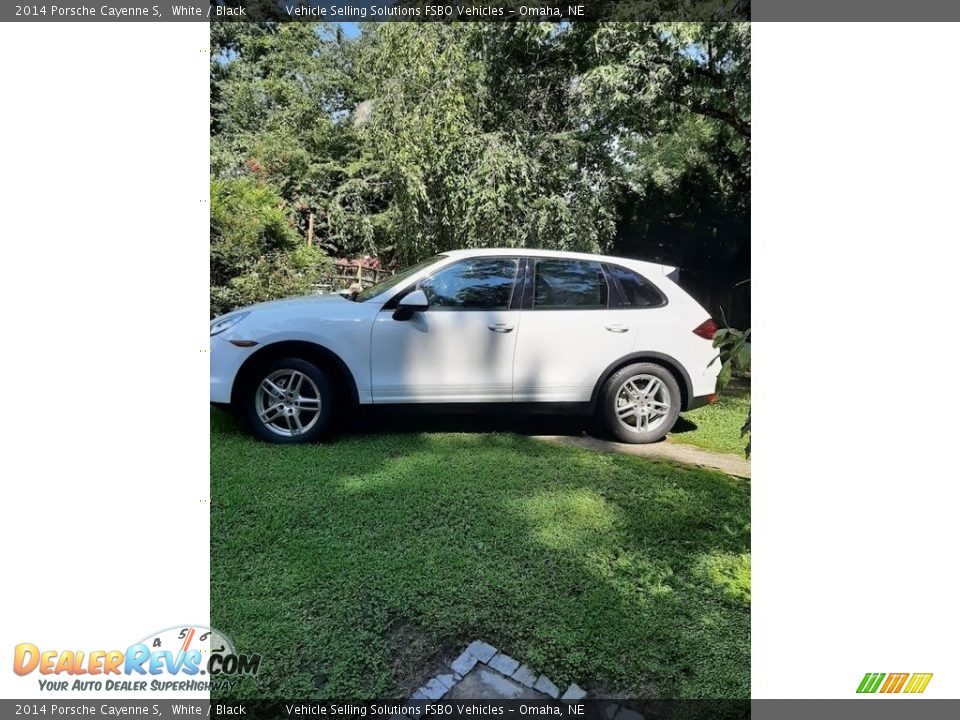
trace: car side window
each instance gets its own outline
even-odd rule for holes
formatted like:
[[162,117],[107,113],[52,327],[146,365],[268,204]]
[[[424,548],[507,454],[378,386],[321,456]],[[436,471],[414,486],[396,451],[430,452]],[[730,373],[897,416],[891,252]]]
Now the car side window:
[[662,292],[648,280],[636,272],[620,266],[607,265],[608,272],[614,276],[618,282],[622,293],[622,300],[625,307],[634,308],[660,307],[666,304],[666,299]]
[[430,310],[507,310],[510,305],[519,263],[518,258],[471,258],[442,269],[433,275],[420,281],[417,286],[427,297]]
[[608,307],[609,289],[600,263],[588,261],[559,259],[538,259],[535,264],[533,310],[570,309],[604,309]]

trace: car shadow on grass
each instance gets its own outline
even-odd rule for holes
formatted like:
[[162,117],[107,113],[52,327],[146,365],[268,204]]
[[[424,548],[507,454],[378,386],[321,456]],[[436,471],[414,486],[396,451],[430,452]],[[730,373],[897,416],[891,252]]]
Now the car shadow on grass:
[[589,435],[603,437],[594,418],[587,416],[569,416],[548,414],[441,412],[412,412],[408,410],[389,408],[361,408],[355,414],[345,432],[358,434],[403,433],[435,433],[444,432],[467,433],[510,433],[529,436],[538,435],[553,435],[576,436]]
[[[589,437],[606,441],[614,440],[603,428],[595,417],[584,415],[553,415],[545,413],[522,414],[518,413],[480,413],[429,411],[411,413],[403,409],[362,407],[356,410],[342,428],[336,428],[327,442],[335,442],[355,436],[380,435],[410,435],[438,433],[458,433],[477,434],[508,433],[523,436]],[[225,435],[250,437],[240,418],[223,411],[213,410],[212,423]],[[699,426],[681,414],[667,437],[695,432]],[[657,443],[666,442],[665,437]]]
[[[331,439],[335,441],[355,435],[368,435],[442,433],[509,433],[524,436],[546,436],[591,437],[601,440],[612,440],[610,434],[605,432],[596,418],[585,415],[555,415],[544,413],[477,413],[430,411],[412,412],[395,408],[380,408],[364,407],[356,410],[342,428],[336,428]],[[240,418],[223,411],[213,410],[211,416],[218,430],[228,435],[250,437]],[[672,435],[696,431],[699,426],[681,414],[671,431]]]
[[686,417],[681,415],[677,420],[670,432],[673,436],[674,435],[697,431],[698,425]]
[[[605,441],[614,441],[613,436],[605,429],[597,418],[587,415],[553,415],[545,413],[446,413],[441,411],[417,412],[412,414],[408,411],[390,408],[361,408],[340,435],[412,434],[448,432],[485,434],[492,433],[508,433],[525,436],[589,437]],[[685,415],[680,415],[667,437],[696,432],[699,426]],[[653,444],[667,442],[666,437]]]

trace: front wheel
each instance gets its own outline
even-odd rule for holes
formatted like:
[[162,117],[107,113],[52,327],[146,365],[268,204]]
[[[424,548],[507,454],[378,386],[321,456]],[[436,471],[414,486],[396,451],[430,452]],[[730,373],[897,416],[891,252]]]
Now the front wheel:
[[330,383],[325,373],[314,364],[298,358],[284,358],[270,362],[254,374],[244,392],[243,409],[245,419],[252,432],[262,439],[274,443],[287,444],[311,442],[327,432],[331,424],[334,401]]
[[656,442],[663,438],[675,423],[679,415],[682,399],[679,386],[673,375],[662,366],[651,363],[638,363],[621,368],[605,383],[601,397],[602,406],[601,414],[609,431],[621,442],[638,444]]

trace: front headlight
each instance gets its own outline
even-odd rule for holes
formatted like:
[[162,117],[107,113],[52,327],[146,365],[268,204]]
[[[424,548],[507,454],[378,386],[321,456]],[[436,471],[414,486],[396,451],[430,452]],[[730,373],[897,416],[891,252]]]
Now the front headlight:
[[219,334],[231,328],[245,318],[250,313],[246,312],[235,314],[212,321],[210,327],[210,335],[211,337]]

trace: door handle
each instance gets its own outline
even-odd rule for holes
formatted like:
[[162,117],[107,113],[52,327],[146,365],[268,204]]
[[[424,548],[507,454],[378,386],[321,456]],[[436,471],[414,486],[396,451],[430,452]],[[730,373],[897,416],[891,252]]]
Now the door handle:
[[510,326],[505,323],[494,323],[488,325],[488,329],[494,332],[499,333],[509,333],[514,329],[513,326]]
[[605,326],[608,331],[616,333],[624,333],[631,329],[627,326],[619,324],[609,324]]

